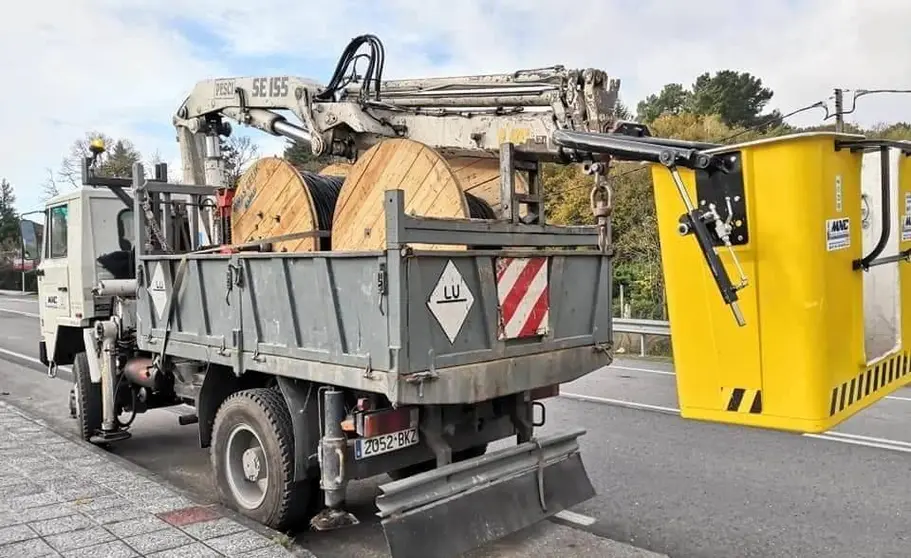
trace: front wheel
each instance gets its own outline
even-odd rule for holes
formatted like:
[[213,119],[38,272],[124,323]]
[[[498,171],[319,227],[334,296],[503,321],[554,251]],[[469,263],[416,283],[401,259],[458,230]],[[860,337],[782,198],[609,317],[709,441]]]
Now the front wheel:
[[210,456],[218,495],[225,505],[273,529],[283,530],[311,509],[310,502],[315,496],[312,481],[294,483],[294,438],[290,414],[280,392],[276,389],[256,388],[237,392],[226,399],[217,412],[214,423]]
[[88,441],[101,428],[102,420],[102,398],[101,383],[92,383],[89,369],[88,358],[86,352],[80,352],[74,357],[73,368],[74,384],[71,396],[71,412],[77,420],[80,435],[83,440]]

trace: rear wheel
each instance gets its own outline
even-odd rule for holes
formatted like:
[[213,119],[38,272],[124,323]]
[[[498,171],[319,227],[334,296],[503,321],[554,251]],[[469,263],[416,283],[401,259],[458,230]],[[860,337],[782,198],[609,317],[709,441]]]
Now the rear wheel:
[[88,358],[85,352],[80,352],[74,357],[73,368],[74,384],[71,402],[71,411],[77,420],[81,438],[87,442],[101,427],[102,419],[102,399],[101,384],[92,384],[88,362]]
[[314,490],[314,480],[294,483],[294,438],[290,414],[279,389],[256,388],[237,392],[226,399],[217,412],[214,422],[210,457],[214,473],[216,488],[222,502],[229,507],[269,527],[280,530],[305,517],[311,510],[311,503],[318,495]]

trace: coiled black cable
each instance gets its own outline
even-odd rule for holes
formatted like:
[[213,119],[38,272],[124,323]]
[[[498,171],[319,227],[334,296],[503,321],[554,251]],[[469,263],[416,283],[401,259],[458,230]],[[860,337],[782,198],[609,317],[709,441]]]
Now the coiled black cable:
[[497,218],[492,207],[484,200],[466,192],[465,195],[467,201],[469,212],[469,217],[475,219],[487,219],[492,220]]
[[[309,192],[317,219],[317,226],[319,231],[331,231],[335,208],[344,181],[344,177],[322,175],[313,172],[300,170],[300,173]],[[319,239],[320,250],[331,250],[331,238],[325,237]]]

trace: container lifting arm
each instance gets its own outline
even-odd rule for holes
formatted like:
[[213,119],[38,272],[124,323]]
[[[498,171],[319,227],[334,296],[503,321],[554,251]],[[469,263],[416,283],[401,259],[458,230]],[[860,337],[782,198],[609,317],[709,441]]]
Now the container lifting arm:
[[[730,209],[728,220],[722,219],[716,208],[702,209],[694,204],[678,171],[678,166],[711,172],[728,172],[729,168],[723,158],[710,155],[699,150],[706,145],[655,138],[621,138],[605,134],[576,132],[559,130],[551,136],[557,145],[571,150],[607,154],[616,159],[637,160],[661,164],[670,172],[687,212],[681,216],[678,231],[683,235],[693,234],[725,303],[730,306],[736,323],[741,327],[746,324],[738,303],[737,291],[747,286],[747,279],[731,244]],[[712,233],[727,247],[740,276],[738,286],[733,284],[716,251],[711,237]]]

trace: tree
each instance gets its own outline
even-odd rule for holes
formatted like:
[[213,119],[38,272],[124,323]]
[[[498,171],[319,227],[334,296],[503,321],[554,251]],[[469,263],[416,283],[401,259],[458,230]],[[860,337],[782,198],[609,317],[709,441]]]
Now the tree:
[[773,90],[762,85],[762,80],[746,72],[739,72],[731,70],[721,70],[713,75],[707,72],[699,75],[689,89],[678,83],[670,83],[664,86],[659,93],[650,95],[637,105],[637,111],[640,122],[650,123],[665,115],[678,115],[686,113],[702,116],[716,116],[727,126],[745,128],[779,124],[781,114],[777,110],[764,115],[763,110],[774,95]]
[[141,161],[142,157],[140,153],[130,141],[125,139],[118,139],[112,145],[106,143],[107,149],[96,165],[96,173],[105,176],[127,178],[132,177],[132,168],[134,163]]
[[221,137],[221,149],[224,160],[227,185],[232,187],[237,185],[242,175],[250,163],[257,157],[259,149],[257,145],[253,143],[248,136],[230,136],[227,138]]
[[614,117],[618,120],[633,120],[634,116],[630,108],[626,105],[618,98],[615,104],[614,113]]
[[19,227],[18,214],[14,205],[16,200],[12,185],[5,179],[0,179],[0,251],[4,252],[9,251],[15,251],[19,245]]
[[308,144],[289,141],[283,153],[283,157],[295,166],[304,170],[313,172],[317,172],[328,165],[344,159],[324,154],[316,157],[312,152]]
[[869,130],[860,132],[872,138],[894,140],[911,140],[911,124],[904,122],[899,122],[892,124],[879,124],[874,126]]
[[763,86],[762,80],[746,72],[739,72],[731,70],[723,70],[711,75],[707,72],[697,77],[692,87],[688,100],[687,111],[700,115],[718,115],[723,123],[730,126],[753,127],[781,115],[776,112],[763,116],[762,112],[774,94],[772,90]]
[[91,142],[96,139],[102,139],[107,150],[98,157],[95,168],[97,175],[127,178],[132,177],[132,165],[142,160],[142,155],[130,140],[123,138],[115,140],[103,133],[95,131],[87,132],[84,137],[76,140],[72,143],[66,155],[62,158],[59,168],[55,171],[51,169],[46,169],[47,177],[42,185],[42,192],[45,200],[57,195],[63,191],[80,187],[82,182],[82,162],[84,158],[92,155],[90,148]]
[[659,93],[650,95],[644,100],[639,102],[637,106],[637,113],[639,121],[645,123],[650,123],[663,115],[668,114],[675,115],[684,111],[688,106],[691,93],[678,83],[670,83],[665,85]]

